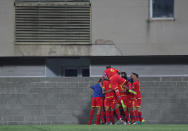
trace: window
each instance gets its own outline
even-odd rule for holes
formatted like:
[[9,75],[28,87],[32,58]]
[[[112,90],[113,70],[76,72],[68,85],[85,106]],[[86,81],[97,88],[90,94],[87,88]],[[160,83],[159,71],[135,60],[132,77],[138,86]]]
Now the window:
[[90,0],[15,0],[15,9],[16,17],[15,15],[16,25],[16,44],[90,44]]
[[151,19],[163,18],[166,19],[170,18],[174,18],[174,0],[150,0],[150,15]]
[[68,66],[70,67],[66,66],[61,66],[60,75],[62,77],[89,77],[90,75],[90,71],[88,67],[73,66]]
[[89,69],[82,69],[82,76],[85,77],[89,77],[90,73],[89,74]]
[[77,69],[65,69],[65,77],[77,77],[78,76],[78,72]]

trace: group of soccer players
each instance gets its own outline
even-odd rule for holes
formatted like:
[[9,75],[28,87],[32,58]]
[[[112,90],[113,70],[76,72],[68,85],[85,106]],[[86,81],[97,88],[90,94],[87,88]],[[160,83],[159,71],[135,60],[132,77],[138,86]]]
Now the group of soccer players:
[[111,67],[112,66],[108,65],[105,70],[103,74],[102,78],[99,79],[98,83],[93,86],[89,86],[89,88],[93,88],[94,92],[92,99],[92,104],[89,116],[89,120],[88,124],[91,125],[95,109],[97,109],[96,122],[97,126],[101,122],[108,125],[113,124],[142,124],[144,120],[143,121],[142,113],[140,109],[141,103],[141,94],[140,90],[139,77],[137,73],[132,73],[129,79],[127,78],[127,74],[116,69]]

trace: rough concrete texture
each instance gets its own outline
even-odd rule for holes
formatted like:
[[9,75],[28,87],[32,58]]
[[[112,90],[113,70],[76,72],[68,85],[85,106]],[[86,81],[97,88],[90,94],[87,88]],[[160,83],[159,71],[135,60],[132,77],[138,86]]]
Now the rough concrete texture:
[[36,43],[29,45],[15,45],[15,13],[14,0],[0,0],[0,19],[1,17],[0,26],[0,56],[91,56],[120,56],[126,56],[169,55],[188,55],[187,48],[188,50],[188,41],[187,37],[188,31],[188,13],[186,13],[188,10],[187,6],[188,2],[187,0],[175,0],[175,20],[150,20],[149,15],[150,11],[150,0],[91,0],[91,43],[89,44],[94,44],[96,40],[100,39],[107,40],[112,40],[116,45],[94,45],[94,46],[79,44],[81,45],[75,45],[72,42],[71,45],[58,45],[58,43],[51,43],[49,42],[44,45],[36,45]]
[[52,45],[16,45],[15,48],[15,52],[16,56],[121,56],[119,49],[114,45],[116,44],[111,44],[110,41],[105,41],[106,43],[99,45],[100,44],[86,45],[55,45],[55,47],[52,43]]
[[[88,88],[89,83],[91,85],[95,83],[99,78],[0,78],[0,124],[87,124],[88,118],[91,101],[92,90]],[[144,119],[146,120],[146,123],[188,123],[188,102],[187,104],[188,96],[188,77],[146,77],[140,79],[141,83],[142,98],[142,107]]]

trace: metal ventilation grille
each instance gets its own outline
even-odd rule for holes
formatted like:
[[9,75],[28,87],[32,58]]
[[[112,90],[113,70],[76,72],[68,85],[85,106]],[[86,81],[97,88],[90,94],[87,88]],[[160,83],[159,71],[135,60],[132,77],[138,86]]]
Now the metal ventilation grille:
[[16,14],[16,44],[90,44],[90,4],[89,0],[50,0],[23,0],[16,0],[15,4]]

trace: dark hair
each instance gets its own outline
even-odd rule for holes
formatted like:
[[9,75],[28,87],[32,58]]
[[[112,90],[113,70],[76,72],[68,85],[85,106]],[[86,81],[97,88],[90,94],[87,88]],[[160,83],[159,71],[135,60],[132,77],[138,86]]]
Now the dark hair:
[[139,75],[138,74],[133,72],[132,74],[136,76],[138,79],[139,77]]
[[107,65],[106,68],[106,69],[111,68],[111,65]]
[[121,78],[128,79],[127,74],[126,72],[121,72],[122,73],[120,74],[125,76],[121,76],[123,77]]
[[98,81],[99,83],[102,82],[102,78],[101,77]]

